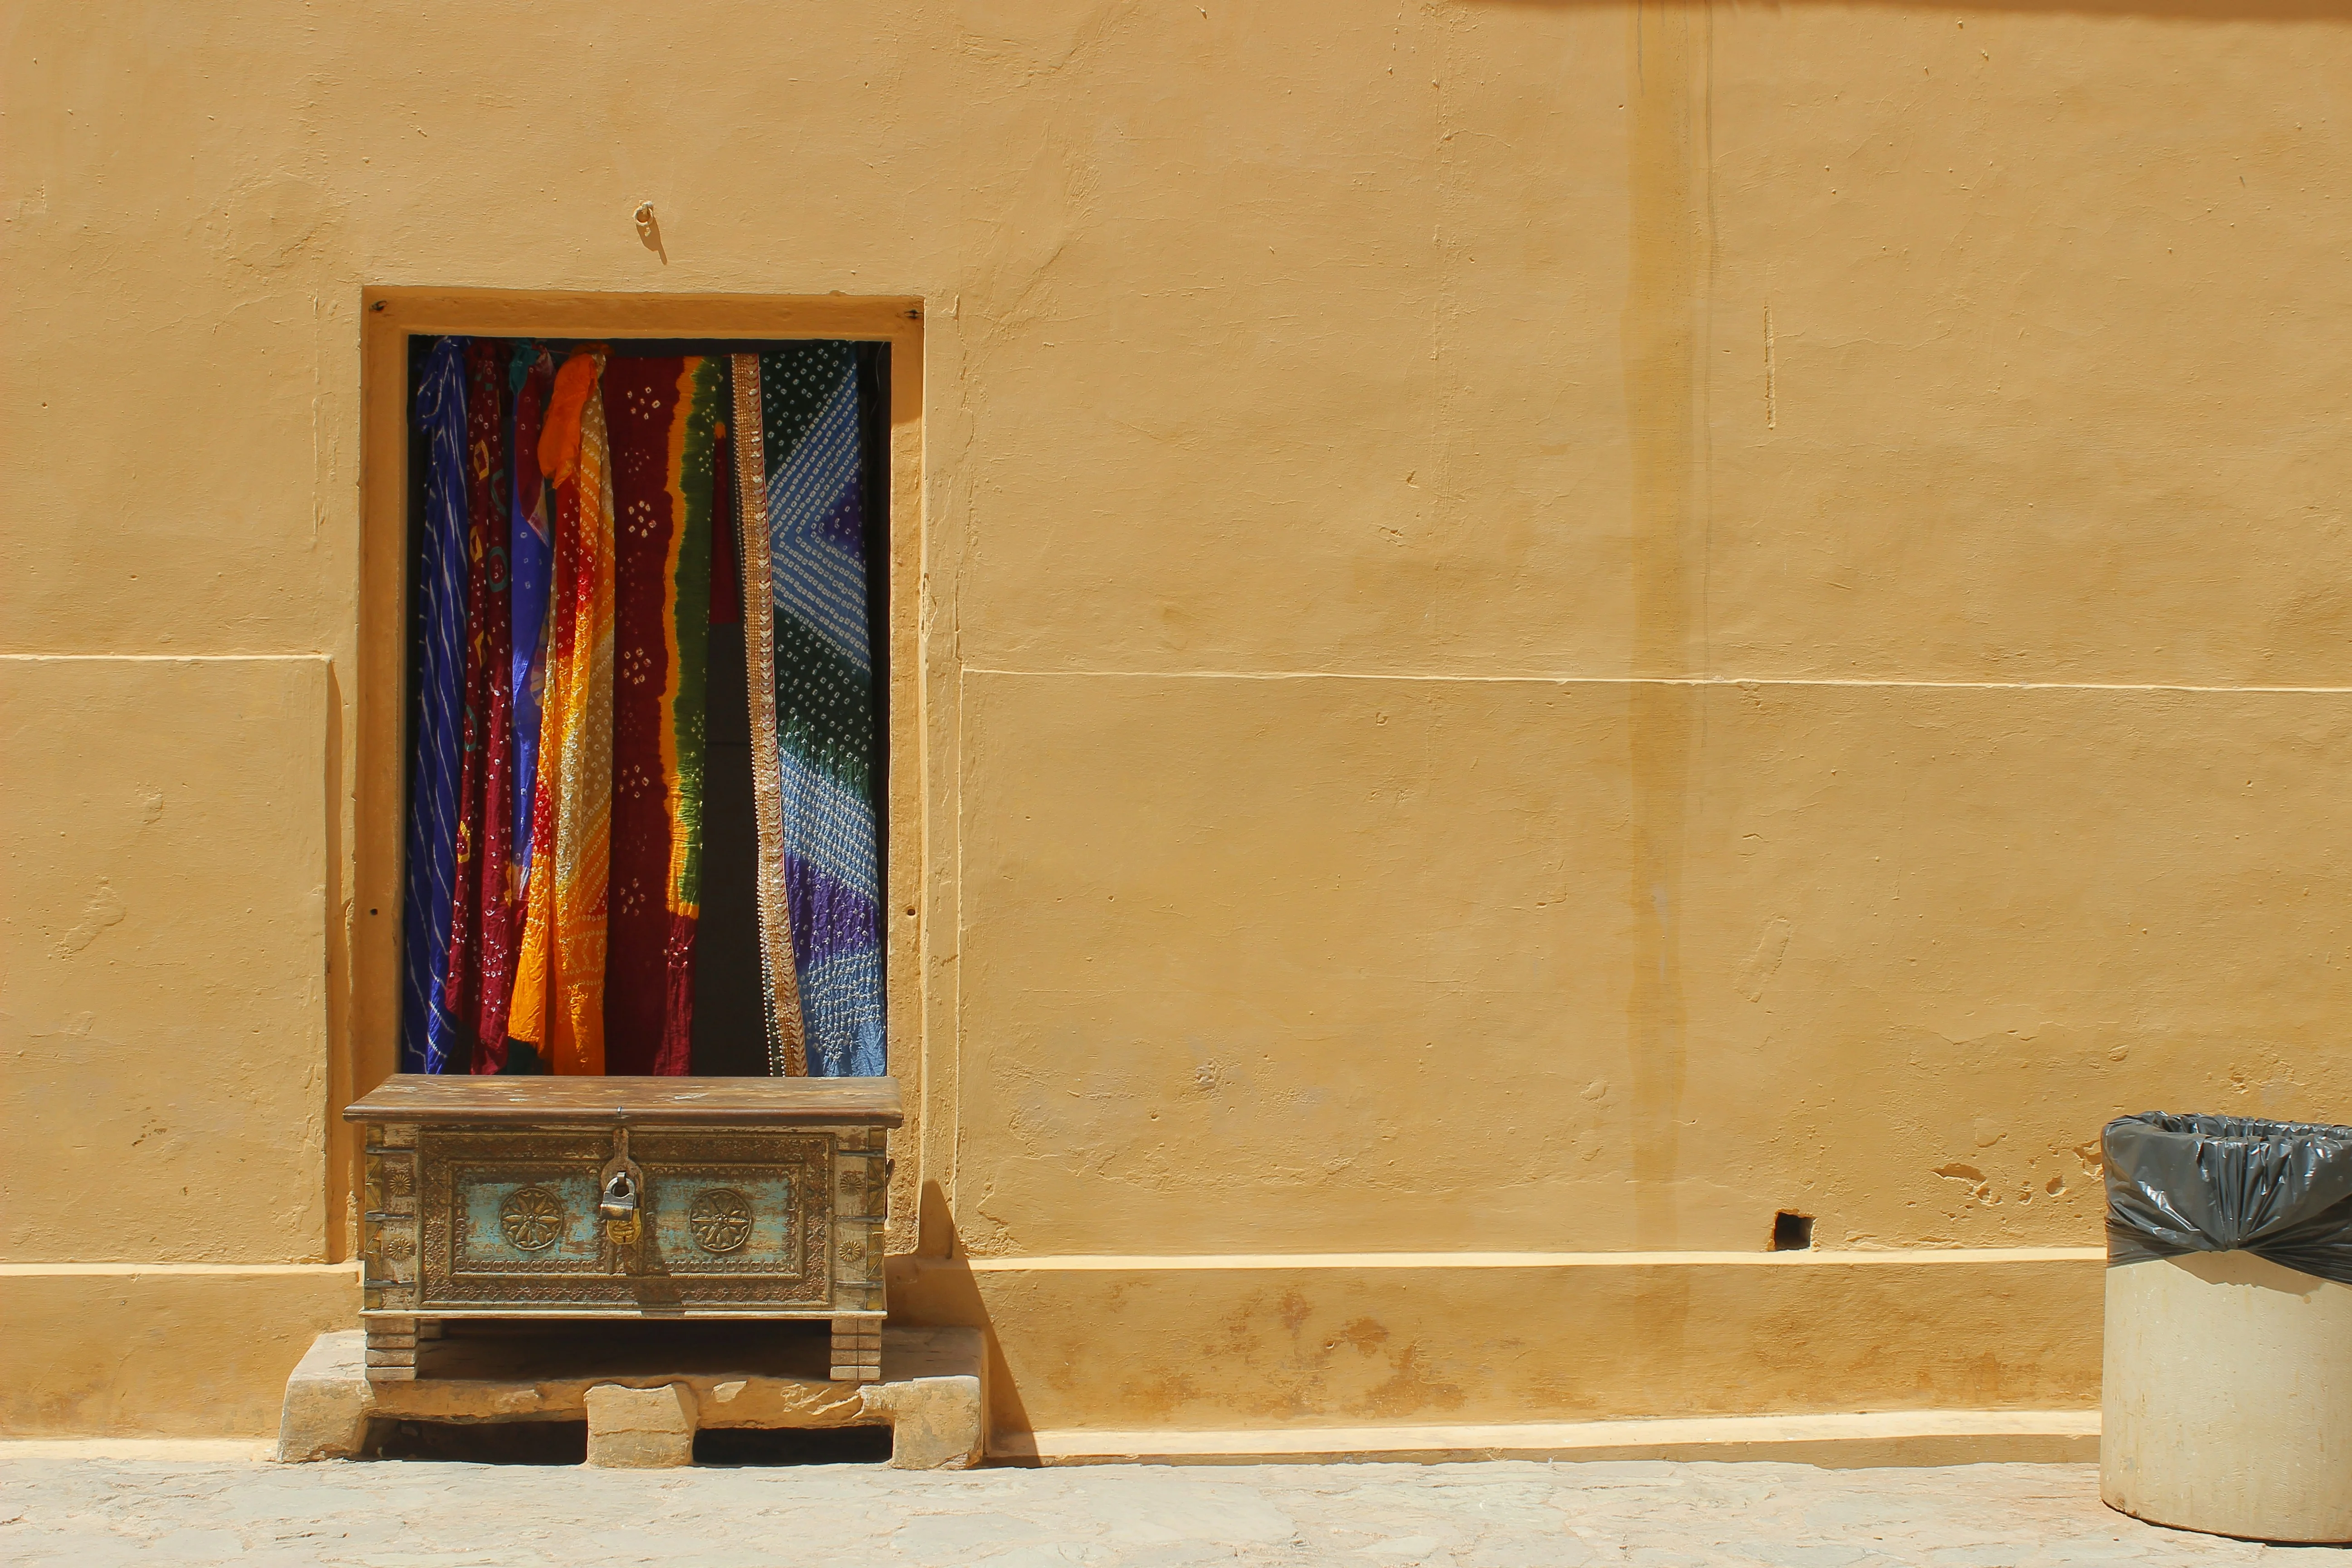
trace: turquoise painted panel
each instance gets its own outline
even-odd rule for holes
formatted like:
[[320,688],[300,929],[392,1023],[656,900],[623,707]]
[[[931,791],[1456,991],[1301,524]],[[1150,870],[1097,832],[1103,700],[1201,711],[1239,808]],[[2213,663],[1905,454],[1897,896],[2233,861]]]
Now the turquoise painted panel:
[[656,1245],[670,1273],[716,1272],[797,1275],[802,1272],[798,1200],[791,1177],[772,1169],[751,1168],[681,1173],[646,1168],[647,1200]]
[[453,1253],[456,1272],[532,1272],[602,1268],[603,1244],[596,1212],[597,1192],[593,1172],[562,1175],[502,1172],[492,1169],[462,1169],[456,1173],[457,1205],[463,1220]]

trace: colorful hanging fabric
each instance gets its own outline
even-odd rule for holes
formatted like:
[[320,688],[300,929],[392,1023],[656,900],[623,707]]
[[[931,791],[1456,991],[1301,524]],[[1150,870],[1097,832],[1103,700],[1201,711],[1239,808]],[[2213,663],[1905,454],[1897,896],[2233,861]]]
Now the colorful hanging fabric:
[[606,369],[603,391],[610,426],[616,542],[616,592],[610,939],[605,993],[606,1068],[613,1073],[683,1075],[690,1067],[695,933],[698,913],[711,563],[713,447],[721,414],[722,361],[695,357],[615,358]]
[[552,531],[547,492],[538,464],[537,448],[554,371],[552,355],[533,344],[516,347],[508,373],[513,398],[509,542],[511,577],[511,689],[515,791],[510,898],[520,906],[532,850],[530,826],[541,720],[552,572]]
[[538,448],[539,466],[556,494],[551,629],[533,822],[534,841],[527,910],[509,1021],[509,1035],[539,1047],[551,1072],[594,1075],[604,1071],[604,1006],[612,786],[614,547],[607,428],[599,383],[606,359],[602,347],[575,351],[555,376]]
[[467,611],[461,717],[462,752],[452,910],[444,1002],[464,1036],[464,1069],[479,1067],[483,1038],[494,1033],[503,1039],[513,949],[506,900],[506,866],[511,819],[509,791],[509,687],[507,474],[504,458],[506,356],[502,344],[477,340],[467,351]]
[[761,498],[763,515],[744,528],[746,639],[753,661],[755,765],[763,879],[779,860],[790,931],[789,954],[801,1040],[796,1052],[781,984],[773,987],[779,1023],[771,1046],[777,1070],[824,1076],[876,1076],[887,1071],[880,937],[880,880],[873,773],[877,717],[867,622],[862,436],[856,349],[845,342],[795,343],[757,355],[757,409],[746,409],[739,383],[736,428],[756,458],[740,461],[742,496]]
[[760,355],[732,355],[730,369],[732,415],[728,441],[737,466],[734,489],[742,580],[741,605],[749,695],[753,802],[756,823],[755,887],[761,974],[761,999],[771,1074],[806,1077],[809,1068],[792,934],[784,840],[782,773],[777,734],[773,597],[768,552],[755,546],[765,535],[766,521]]
[[466,477],[465,338],[443,338],[431,349],[416,398],[415,427],[427,444],[421,615],[424,636],[408,826],[404,931],[403,1069],[436,1074],[449,1069],[462,1033],[443,997],[451,917],[460,772],[460,689],[463,677],[468,525]]
[[[511,989],[527,922],[529,874],[532,858],[542,709],[551,626],[553,540],[547,490],[538,465],[537,447],[555,367],[551,354],[532,342],[511,347],[508,368],[509,568],[511,581],[509,699],[511,746],[509,768],[511,822],[505,874],[508,927],[507,992],[484,998],[484,1012],[502,1010],[486,1022],[476,1047],[474,1071],[495,1074],[511,1069],[506,1018],[511,1012]],[[531,1062],[535,1053],[525,1051],[519,1059]]]

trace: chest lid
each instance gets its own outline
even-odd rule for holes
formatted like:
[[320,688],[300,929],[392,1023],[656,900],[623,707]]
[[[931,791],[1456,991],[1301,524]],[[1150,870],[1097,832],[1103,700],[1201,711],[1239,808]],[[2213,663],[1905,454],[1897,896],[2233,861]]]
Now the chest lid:
[[898,1127],[903,1118],[898,1082],[887,1077],[835,1079],[532,1076],[398,1074],[348,1106],[342,1113],[346,1121],[490,1127],[533,1125],[703,1127]]

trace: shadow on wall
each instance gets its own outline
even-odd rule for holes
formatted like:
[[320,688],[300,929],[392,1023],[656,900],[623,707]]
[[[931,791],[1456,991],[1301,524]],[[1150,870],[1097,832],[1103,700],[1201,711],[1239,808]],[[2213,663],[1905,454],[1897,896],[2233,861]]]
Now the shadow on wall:
[[955,1228],[944,1194],[936,1182],[926,1181],[919,1194],[918,1234],[926,1238],[945,1237],[945,1255],[891,1256],[885,1264],[889,1321],[898,1325],[975,1327],[982,1331],[988,1360],[986,1438],[1002,1432],[1028,1432],[1032,1426],[1005,1361],[987,1308]]

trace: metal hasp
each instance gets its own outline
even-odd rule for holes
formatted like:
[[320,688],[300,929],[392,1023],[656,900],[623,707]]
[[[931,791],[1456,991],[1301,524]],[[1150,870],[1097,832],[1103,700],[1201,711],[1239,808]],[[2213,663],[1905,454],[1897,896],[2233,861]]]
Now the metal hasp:
[[598,1211],[609,1239],[617,1244],[635,1243],[640,1237],[636,1188],[629,1172],[625,1169],[614,1173],[605,1181]]
[[903,1118],[892,1079],[437,1077],[397,1075],[344,1110],[366,1130],[362,1263],[369,1377],[413,1379],[444,1321],[471,1319],[823,1319],[831,1321],[830,1367],[836,1381],[877,1381],[884,1301],[882,1244],[887,1207],[887,1134]]

